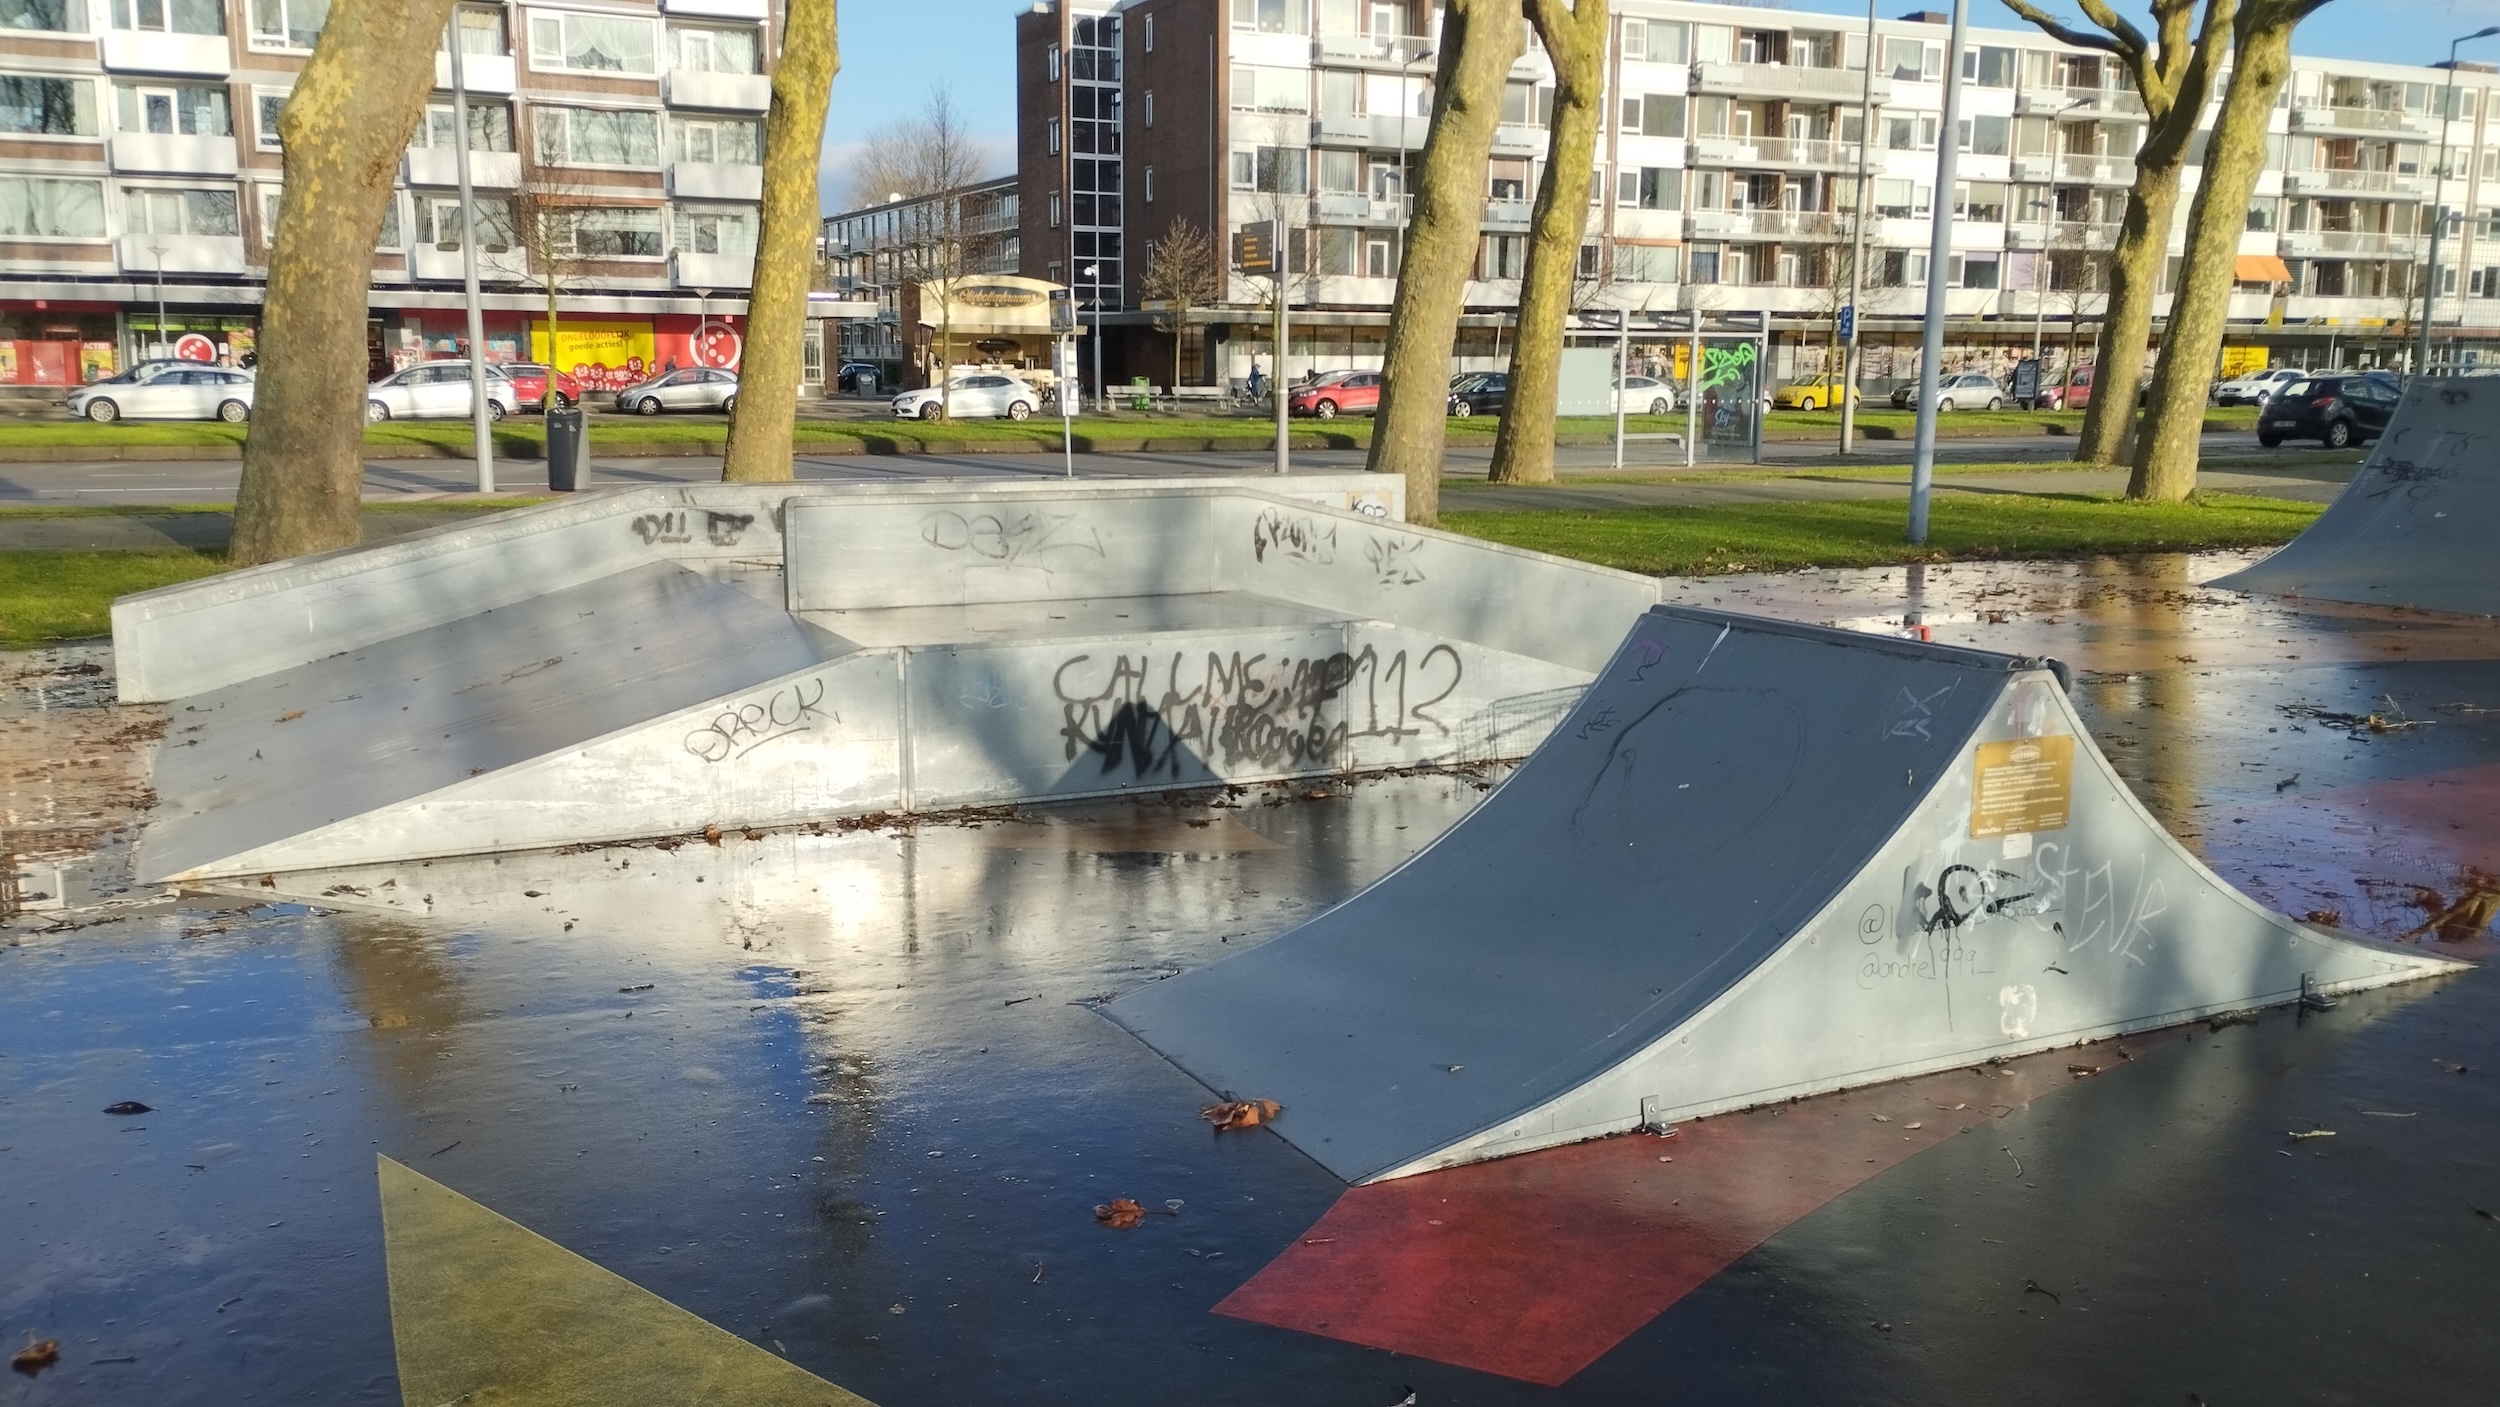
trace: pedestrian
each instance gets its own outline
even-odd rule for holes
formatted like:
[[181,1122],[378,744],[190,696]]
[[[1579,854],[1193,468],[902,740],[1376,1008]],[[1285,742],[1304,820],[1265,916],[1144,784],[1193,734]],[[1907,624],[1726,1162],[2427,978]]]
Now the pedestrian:
[[1254,401],[1261,398],[1264,384],[1264,377],[1255,354],[1252,358],[1246,382],[1246,387],[1250,398]]

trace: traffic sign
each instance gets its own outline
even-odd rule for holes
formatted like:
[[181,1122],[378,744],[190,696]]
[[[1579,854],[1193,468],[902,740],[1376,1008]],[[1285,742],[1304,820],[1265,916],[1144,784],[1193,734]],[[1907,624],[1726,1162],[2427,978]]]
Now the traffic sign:
[[1856,316],[1854,305],[1847,305],[1840,310],[1839,317],[1838,334],[1841,340],[1847,341],[1854,337]]
[[1060,287],[1051,289],[1048,295],[1051,331],[1061,334],[1074,332],[1078,326],[1071,288]]
[[1275,272],[1275,235],[1273,223],[1264,221],[1243,225],[1232,237],[1233,262],[1239,271],[1246,274],[1271,274]]

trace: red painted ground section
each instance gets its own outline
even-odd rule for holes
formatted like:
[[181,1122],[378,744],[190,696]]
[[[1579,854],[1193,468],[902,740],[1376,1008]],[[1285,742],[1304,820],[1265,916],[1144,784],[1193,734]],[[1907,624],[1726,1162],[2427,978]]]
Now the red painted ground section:
[[2078,1078],[2068,1066],[2107,1066],[2123,1058],[2114,1042],[1831,1096],[1768,1110],[1687,1123],[1673,1138],[1628,1135],[1349,1190],[1301,1240],[1215,1308],[1218,1313],[1557,1387],[1753,1248],[1821,1205],[1935,1145],[1968,1132]]

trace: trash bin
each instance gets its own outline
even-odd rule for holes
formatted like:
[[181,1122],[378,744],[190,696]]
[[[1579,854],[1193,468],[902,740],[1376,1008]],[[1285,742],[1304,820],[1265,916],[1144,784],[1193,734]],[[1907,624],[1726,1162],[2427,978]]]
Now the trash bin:
[[586,411],[576,408],[548,409],[546,416],[548,485],[553,493],[572,493],[584,487],[587,477],[587,450]]
[[856,374],[854,384],[857,394],[869,398],[876,398],[878,378],[874,371],[862,371]]
[[1131,408],[1135,411],[1148,411],[1152,409],[1152,386],[1147,378],[1139,377],[1133,379],[1131,385]]

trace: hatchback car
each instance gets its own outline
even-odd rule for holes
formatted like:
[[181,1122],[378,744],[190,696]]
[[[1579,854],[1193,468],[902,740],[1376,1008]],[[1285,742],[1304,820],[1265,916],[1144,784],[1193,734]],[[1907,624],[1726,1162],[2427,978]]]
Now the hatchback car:
[[523,408],[533,410],[569,407],[581,401],[582,385],[572,375],[542,364],[523,362],[499,363],[501,369],[512,381]]
[[734,411],[739,384],[736,375],[724,370],[696,367],[671,370],[617,392],[614,403],[618,410],[647,416],[660,414],[663,410]]
[[2221,407],[2245,404],[2263,405],[2286,385],[2305,377],[2308,373],[2296,368],[2276,367],[2250,373],[2221,382],[2214,390],[2213,402]]
[[2258,425],[2259,444],[2271,449],[2292,438],[2316,438],[2329,448],[2341,449],[2383,434],[2401,395],[2389,378],[2361,375],[2307,376],[2286,383],[2266,404]]
[[993,372],[956,376],[946,388],[931,387],[908,391],[894,397],[890,405],[896,418],[934,420],[943,415],[972,418],[1004,418],[1020,421],[1028,419],[1045,399],[1040,391],[1019,378]]
[[193,364],[158,367],[144,380],[99,382],[74,390],[66,400],[69,412],[100,424],[123,419],[219,420],[240,424],[249,418],[256,381],[250,372]]
[[1668,415],[1674,412],[1677,405],[1674,386],[1654,377],[1636,375],[1624,378],[1618,384],[1619,407],[1624,414]]
[[837,371],[835,389],[839,392],[854,392],[862,390],[864,386],[873,386],[876,380],[882,373],[876,364],[861,362],[847,362],[840,365]]
[[[1811,411],[1839,405],[1841,388],[1833,377],[1826,375],[1812,379],[1788,383],[1780,387],[1774,395],[1774,403],[1777,407]],[[1861,394],[1853,390],[1849,393],[1856,398]]]
[[1450,416],[1464,418],[1480,414],[1500,415],[1505,408],[1507,393],[1507,375],[1503,373],[1470,373],[1453,379],[1447,412]]
[[[1963,409],[2001,410],[2005,402],[2004,388],[1986,372],[1967,371],[1946,376],[1940,382],[1937,394],[1937,408],[1940,413]],[[1898,408],[1916,408],[1920,384],[1914,379],[1893,391],[1891,401]]]
[[1342,413],[1377,414],[1382,378],[1378,372],[1341,370],[1323,374],[1315,380],[1293,387],[1288,398],[1288,412],[1293,415],[1309,415],[1319,419],[1330,419]]
[[[471,363],[447,360],[410,366],[368,387],[368,421],[379,422],[394,419],[467,418],[473,413]],[[495,365],[485,367],[489,418],[497,421],[518,410],[521,400],[510,379]]]

